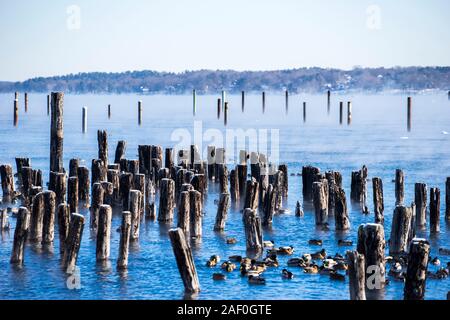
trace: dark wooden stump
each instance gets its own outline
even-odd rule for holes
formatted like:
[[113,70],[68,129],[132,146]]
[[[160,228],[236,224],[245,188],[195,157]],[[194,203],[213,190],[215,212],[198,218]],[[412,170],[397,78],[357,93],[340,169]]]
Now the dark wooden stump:
[[74,176],[73,177],[69,177],[68,182],[68,202],[70,209],[71,213],[75,213],[78,212],[78,205],[79,201],[78,194],[79,194],[78,187],[78,177]]
[[335,214],[335,229],[338,230],[346,230],[350,229],[350,224],[348,212],[347,207],[346,197],[344,189],[337,186],[334,187],[335,202],[335,206],[334,210]]
[[240,198],[239,186],[239,182],[238,173],[237,169],[235,169],[230,171],[230,191],[231,201],[234,202],[238,202]]
[[191,237],[198,238],[202,237],[202,227],[203,207],[202,200],[200,191],[194,190],[189,191],[190,201],[190,221]]
[[78,179],[79,185],[79,200],[83,201],[85,203],[86,207],[88,207],[90,202],[90,187],[89,170],[88,168],[84,166],[79,166],[77,172]]
[[102,160],[103,163],[106,168],[108,165],[108,147],[107,134],[106,130],[98,130],[97,132],[98,152],[98,159]]
[[20,207],[18,212],[15,229],[14,236],[12,252],[10,262],[11,264],[22,265],[24,261],[24,249],[28,233],[30,222],[30,215],[29,210],[25,207]]
[[185,235],[189,237],[190,231],[190,198],[189,191],[181,191],[177,209],[177,227],[182,229]]
[[392,255],[406,253],[409,246],[408,238],[411,231],[411,221],[413,214],[412,209],[408,207],[402,206],[395,206],[392,222],[390,239],[389,248],[389,254]]
[[142,195],[140,191],[138,190],[133,190],[135,189],[131,190],[130,189],[128,209],[131,213],[131,234],[130,238],[133,242],[139,239],[140,229],[141,207]]
[[266,226],[270,226],[272,223],[273,216],[275,212],[276,207],[277,193],[273,185],[274,184],[269,184],[267,188],[267,190],[266,194],[264,198],[263,214],[263,218],[262,225]]
[[302,169],[302,189],[303,197],[304,201],[312,201],[313,199],[313,183],[315,180],[316,175],[319,174],[320,170],[319,168],[310,166],[304,166]]
[[[115,158],[114,163],[119,164],[120,164],[120,161],[125,157],[126,147],[126,141],[122,140],[119,140],[117,144],[115,154]],[[122,171],[124,171],[124,168],[121,168]]]
[[404,172],[400,169],[396,169],[395,180],[395,189],[396,205],[402,205],[404,201]]
[[120,197],[122,200],[122,210],[125,211],[129,211],[128,209],[129,195],[129,191],[134,188],[133,185],[134,185],[134,181],[133,174],[125,172],[120,175],[120,183],[119,187],[120,193]]
[[15,190],[12,166],[8,164],[5,164],[0,166],[0,170],[1,180],[3,199],[6,200],[10,200],[15,197]]
[[41,192],[36,195],[33,200],[32,211],[31,210],[29,233],[29,240],[33,242],[38,242],[42,241],[43,222],[44,216],[44,193]]
[[54,225],[56,206],[56,196],[55,192],[47,190],[43,192],[44,207],[43,214],[43,219],[42,240],[42,244],[49,244],[53,243],[54,239]]
[[58,230],[59,236],[59,250],[60,254],[63,254],[65,249],[66,241],[66,240],[68,236],[70,221],[70,210],[69,206],[65,203],[58,204],[57,213]]
[[373,199],[374,207],[375,223],[385,224],[384,223],[384,203],[383,186],[382,179],[377,177],[372,178],[373,192]]
[[415,183],[415,195],[414,202],[416,206],[416,210],[415,215],[416,226],[423,229],[426,225],[426,221],[427,199],[427,185],[424,183]]
[[103,206],[105,192],[103,187],[101,183],[98,182],[93,184],[92,191],[92,201],[90,211],[90,229],[96,233],[98,229],[99,213],[99,211],[102,204]]
[[245,195],[244,208],[250,208],[251,210],[255,210],[258,208],[259,198],[259,184],[253,177],[252,179],[247,181],[246,188],[245,187],[246,192]]
[[63,105],[64,93],[60,92],[51,92],[51,120],[50,143],[50,171],[57,172],[64,172],[63,165]]
[[175,184],[173,180],[165,178],[161,180],[160,185],[160,200],[158,217],[158,221],[163,222],[169,222],[173,220],[173,212],[175,205]]
[[417,239],[417,238],[412,241],[409,249],[407,269],[406,273],[404,291],[404,300],[423,300],[425,295],[426,277],[430,251],[430,247],[429,242],[424,239]]
[[71,215],[68,235],[66,241],[63,257],[62,261],[63,267],[66,273],[73,273],[75,269],[82,237],[84,225],[84,218],[81,214],[73,213]]
[[245,232],[246,242],[246,246],[247,250],[252,251],[258,251],[256,252],[262,251],[263,247],[263,242],[261,222],[260,218],[257,214],[256,210],[253,210],[249,208],[245,208],[243,215],[243,220]]
[[430,188],[430,202],[429,206],[430,216],[430,232],[433,233],[439,233],[440,231],[440,189],[438,188]]
[[78,170],[80,162],[80,159],[76,158],[73,158],[69,160],[69,177],[72,176],[77,176],[78,174]]
[[366,300],[365,289],[365,260],[364,256],[356,251],[347,251],[346,255],[348,263],[349,284],[350,294],[350,300]]
[[107,168],[101,159],[92,159],[91,172],[91,185],[98,182],[107,181]]
[[322,182],[313,182],[313,201],[315,213],[315,221],[316,225],[322,225],[327,223],[328,219],[328,202],[327,195],[328,185],[325,178]]
[[122,214],[122,220],[121,224],[120,235],[119,252],[117,262],[117,269],[120,270],[126,269],[128,265],[128,256],[130,239],[131,231],[131,212],[125,210]]
[[224,231],[227,217],[228,210],[230,206],[230,195],[227,193],[221,193],[216,216],[214,231]]
[[96,257],[97,261],[101,261],[109,259],[110,254],[110,242],[111,232],[112,214],[112,210],[111,206],[107,205],[101,205],[99,210],[98,229],[97,233],[96,252]]

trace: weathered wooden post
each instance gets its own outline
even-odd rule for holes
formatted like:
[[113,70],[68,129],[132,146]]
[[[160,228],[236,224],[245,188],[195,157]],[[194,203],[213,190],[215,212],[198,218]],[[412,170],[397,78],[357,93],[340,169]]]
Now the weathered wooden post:
[[44,203],[43,218],[42,240],[42,244],[49,244],[53,243],[54,237],[54,225],[56,206],[56,196],[55,192],[47,190],[48,191],[43,191],[43,199]]
[[288,90],[285,90],[285,109],[287,115],[288,113],[288,106],[289,94]]
[[62,261],[64,269],[66,273],[73,273],[75,269],[77,259],[82,237],[84,225],[84,218],[81,214],[73,213],[71,215],[68,235],[65,243],[65,247]]
[[239,185],[238,169],[234,169],[230,171],[230,191],[231,199],[234,203],[235,202],[239,201],[240,198]]
[[384,205],[383,186],[382,179],[378,177],[374,177],[373,179],[372,177],[373,191],[373,201],[374,205],[375,223],[385,224],[384,223]]
[[57,172],[64,172],[63,163],[63,105],[64,93],[60,92],[51,92],[51,125],[50,148],[50,171]]
[[185,235],[189,237],[190,229],[190,196],[189,191],[181,191],[180,196],[177,208],[177,227],[182,229]]
[[0,166],[1,185],[2,187],[3,201],[5,202],[11,200],[15,195],[15,190],[13,173],[12,166],[8,164],[5,164]]
[[18,212],[15,230],[14,234],[13,247],[10,262],[12,264],[22,265],[24,260],[24,248],[28,233],[30,222],[30,215],[29,210],[25,207],[20,207]]
[[330,90],[327,90],[327,111],[328,115],[330,113],[331,99],[331,94]]
[[265,93],[263,90],[262,95],[262,110],[264,114],[265,111]]
[[417,227],[423,229],[426,225],[426,220],[427,198],[427,185],[424,183],[415,183],[415,197],[414,202],[416,206],[415,218],[416,224]]
[[169,222],[173,220],[173,211],[175,204],[175,184],[173,180],[165,178],[160,181],[160,200],[158,217],[158,221],[163,222]]
[[440,231],[440,189],[438,188],[430,188],[430,202],[429,206],[430,218],[430,233],[439,233]]
[[218,98],[217,103],[217,119],[220,119],[221,109],[221,100],[222,99]]
[[130,239],[131,231],[131,212],[125,210],[122,214],[122,220],[121,225],[120,234],[119,253],[117,263],[117,269],[120,270],[126,269],[128,265],[128,256]]
[[[371,276],[374,282],[367,283],[367,289],[371,290],[376,289],[382,289],[385,284],[385,238],[383,225],[372,223],[359,225],[358,236],[357,251],[365,256],[365,276],[367,280]],[[371,275],[376,272],[374,276]]]
[[447,177],[446,180],[446,202],[445,217],[447,221],[450,220],[450,177]]
[[259,198],[259,184],[254,177],[250,179],[252,180],[248,180],[246,184],[245,193],[244,209],[248,208],[252,210],[256,210],[258,208]]
[[69,160],[69,177],[72,176],[77,176],[78,174],[78,168],[80,164],[80,159],[76,158],[73,158]]
[[28,158],[15,158],[17,173],[17,175],[19,187],[22,186],[22,168],[25,167],[30,167],[31,165],[30,159]]
[[142,121],[142,102],[140,99],[138,102],[138,124],[141,125]]
[[366,201],[367,201],[367,184],[368,170],[366,166],[364,165],[361,170],[352,172],[351,183],[351,200],[354,202],[359,204],[363,213],[368,213],[368,209]]
[[29,112],[28,111],[28,94],[26,91],[24,94],[24,105],[25,113]]
[[169,230],[169,235],[179,271],[186,291],[188,293],[194,293],[200,291],[200,286],[192,254],[191,249],[186,239],[185,235],[181,228]]
[[395,191],[396,201],[396,205],[402,205],[404,200],[404,175],[403,170],[399,169],[396,169],[395,180]]
[[99,210],[98,229],[97,233],[96,252],[96,257],[97,261],[102,261],[108,259],[110,255],[110,244],[111,230],[112,212],[112,208],[108,205],[101,205]]
[[312,201],[313,199],[313,183],[315,180],[316,175],[319,174],[320,170],[319,168],[310,166],[306,166],[302,167],[302,189],[303,197],[304,201]]
[[245,231],[246,241],[246,246],[247,250],[252,251],[260,251],[263,249],[261,220],[256,211],[249,208],[244,209],[243,219]]
[[263,201],[263,218],[262,225],[266,226],[270,226],[272,223],[273,214],[275,213],[276,209],[277,192],[276,191],[273,184],[269,184],[267,188],[267,191]]
[[202,235],[202,221],[203,211],[202,196],[200,192],[196,190],[190,190],[189,193],[190,201],[189,199],[190,205],[190,217],[189,219],[190,223],[191,237],[196,238],[200,238]]
[[112,118],[111,117],[111,104],[108,104],[107,110],[108,112],[108,119]]
[[102,161],[104,166],[107,167],[108,165],[108,147],[107,134],[106,130],[99,130],[97,131],[98,151],[98,158]]
[[391,230],[389,250],[389,254],[392,255],[405,253],[407,251],[409,243],[408,242],[408,237],[411,231],[411,221],[413,213],[411,207],[400,206],[396,206],[394,211]]
[[82,109],[82,133],[86,133],[87,131],[87,117],[88,109],[85,105]]
[[135,241],[139,239],[140,227],[140,222],[141,214],[140,216],[141,209],[142,193],[138,190],[130,190],[129,193],[129,200],[128,209],[131,213],[131,233],[130,240]]
[[327,194],[328,184],[326,178],[320,182],[313,182],[313,201],[315,212],[315,221],[316,225],[321,225],[327,223],[328,219],[328,203]]
[[216,220],[215,222],[214,231],[224,231],[227,217],[228,210],[230,206],[230,195],[227,193],[221,193],[217,211]]
[[50,115],[50,95],[47,95],[47,115]]
[[341,126],[343,122],[343,101],[340,101],[339,104],[339,122]]
[[404,290],[404,300],[423,300],[425,295],[425,291],[427,271],[430,250],[430,246],[427,240],[415,238],[411,243],[409,249],[408,259]]
[[228,120],[227,122],[228,118],[228,102],[225,102],[224,111],[224,124],[226,127]]
[[98,227],[99,215],[99,211],[102,204],[103,206],[104,200],[104,189],[101,183],[97,182],[93,184],[92,191],[92,202],[90,210],[90,228],[95,232],[97,231]]
[[411,123],[412,105],[412,99],[411,97],[407,97],[407,128],[408,132],[411,131]]
[[303,121],[305,124],[306,120],[306,102],[303,102]]
[[79,202],[78,193],[78,177],[74,176],[75,177],[69,177],[68,182],[68,202],[70,209],[71,213],[75,213],[78,212],[78,200]]
[[0,209],[0,233],[5,230],[9,230],[10,226],[9,222],[7,208],[2,208],[4,209]]
[[43,224],[44,212],[44,193],[40,192],[34,197],[33,202],[32,209],[30,217],[29,240],[33,242],[40,242],[42,239]]
[[91,170],[91,182],[92,186],[95,183],[105,181],[107,180],[107,168],[101,159],[92,159]]
[[221,99],[222,104],[221,106],[223,111],[225,109],[226,95],[226,94],[225,90],[222,90],[221,95]]
[[351,101],[348,101],[347,104],[347,124],[350,125],[352,120],[352,105]]
[[[123,159],[125,155],[126,147],[126,142],[127,141],[121,140],[119,141],[118,141],[115,153],[115,158],[114,163],[119,164],[120,164],[121,159]],[[124,168],[121,168],[122,171],[124,171]]]
[[245,98],[245,91],[241,91],[241,104],[242,112],[244,112]]
[[64,254],[66,240],[68,236],[70,221],[70,209],[68,205],[64,202],[59,204],[57,210],[58,234],[59,232],[59,244],[60,242],[59,248],[60,254]]
[[14,106],[13,113],[14,118],[13,122],[14,126],[17,126],[18,122],[18,118],[19,108],[18,103],[19,105],[18,96],[18,92],[15,92]]
[[366,300],[365,289],[365,260],[364,256],[356,251],[347,251],[346,255],[348,263],[349,285],[350,295],[350,300]]
[[346,230],[350,229],[350,224],[349,217],[347,209],[346,197],[344,189],[337,186],[334,187],[335,203],[334,213],[335,217],[335,226],[336,230]]
[[79,189],[79,200],[83,201],[85,202],[85,206],[88,207],[90,202],[90,188],[89,169],[85,166],[79,166],[77,170],[78,183]]

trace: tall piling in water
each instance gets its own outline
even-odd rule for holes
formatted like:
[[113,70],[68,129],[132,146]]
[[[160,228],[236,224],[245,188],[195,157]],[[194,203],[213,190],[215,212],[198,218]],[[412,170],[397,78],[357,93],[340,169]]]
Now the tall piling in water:
[[221,109],[221,100],[219,97],[217,100],[217,119],[220,119]]
[[352,105],[351,101],[348,101],[347,104],[347,124],[350,125],[352,120]]
[[330,112],[331,98],[331,94],[330,90],[327,90],[327,111],[329,115]]
[[288,90],[285,90],[285,106],[286,114],[288,114],[288,110],[289,98],[289,94]]
[[195,117],[196,113],[196,91],[194,88],[192,92],[193,100],[193,114]]
[[339,122],[341,126],[343,122],[343,101],[340,101],[339,106]]
[[225,102],[224,113],[224,124],[226,127],[228,120],[228,102]]
[[411,97],[407,97],[407,128],[408,132],[411,131],[411,122],[412,104],[412,99]]
[[87,107],[83,107],[82,110],[82,132],[85,133],[87,132],[87,111],[88,111]]
[[18,98],[18,92],[15,92],[14,105],[13,114],[14,118],[13,122],[14,126],[17,126],[18,122],[18,114],[19,110],[18,103],[19,103]]
[[221,95],[221,107],[224,112],[226,99],[226,94],[225,90],[222,90]]
[[405,279],[404,294],[404,300],[424,300],[427,270],[430,251],[430,247],[429,243],[425,239],[421,239],[415,238],[411,243],[409,250],[407,267]]
[[242,112],[244,112],[245,104],[245,91],[241,91],[241,106]]
[[264,114],[265,111],[265,93],[263,90],[262,95],[262,110]]
[[63,167],[63,105],[64,93],[60,92],[51,92],[51,125],[50,148],[50,171],[55,172],[63,172],[64,168]]
[[111,106],[109,103],[107,108],[108,112],[108,119],[112,118],[111,117]]
[[306,120],[306,102],[303,102],[303,121],[305,124]]
[[138,102],[138,125],[141,125],[142,121],[142,102],[140,99]]
[[50,100],[50,95],[47,95],[47,115],[50,115],[50,104],[51,98]]
[[24,107],[26,114],[28,111],[28,94],[26,91],[24,94]]

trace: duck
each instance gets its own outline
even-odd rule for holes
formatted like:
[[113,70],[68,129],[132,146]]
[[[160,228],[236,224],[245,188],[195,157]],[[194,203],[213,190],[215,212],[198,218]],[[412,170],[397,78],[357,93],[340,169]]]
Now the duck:
[[227,238],[226,240],[226,244],[236,244],[237,242],[238,241],[234,238]]
[[212,275],[213,280],[224,280],[226,279],[226,275],[221,273],[213,273],[213,277]]
[[322,242],[323,244],[322,240],[318,239],[312,239],[308,241],[308,244],[313,245],[315,245],[322,246]]
[[236,269],[236,265],[233,263],[229,261],[226,261],[222,263],[221,268],[227,271],[227,272],[231,272],[235,270]]
[[393,262],[395,263],[391,264],[391,270],[395,271],[396,272],[401,271],[402,269],[402,267],[400,263],[398,262]]
[[341,246],[351,246],[353,245],[353,241],[351,240],[339,239],[338,241],[338,245]]
[[343,261],[338,261],[336,265],[332,267],[334,268],[333,269],[337,271],[338,270],[347,271],[348,269],[348,264]]
[[267,282],[266,281],[263,277],[259,276],[249,275],[248,280],[248,281],[250,284],[263,285]]
[[264,264],[268,267],[278,267],[279,265],[279,263],[276,255],[270,255],[264,259]]
[[344,261],[345,259],[346,258],[342,255],[338,253],[336,253],[334,257],[332,259],[336,260],[337,261]]
[[302,256],[302,260],[307,264],[312,261],[312,257],[311,254],[303,254]]
[[250,270],[252,271],[256,271],[260,273],[264,272],[266,269],[266,265],[263,263],[255,263],[251,265]]
[[311,258],[314,260],[322,260],[326,257],[326,253],[325,249],[323,249],[318,252],[311,254]]
[[336,264],[337,266],[337,262],[335,260],[331,259],[324,259],[323,262],[324,267],[329,268],[333,268]]
[[317,274],[319,272],[319,268],[318,266],[314,264],[315,265],[308,266],[304,268],[304,273],[315,274]]
[[292,246],[285,246],[283,247],[279,247],[277,251],[277,254],[279,254],[292,255],[294,251],[294,247]]
[[287,269],[283,269],[282,272],[282,277],[285,279],[293,279],[294,276],[292,272],[288,271]]
[[297,201],[295,211],[295,216],[299,217],[303,217],[304,216],[304,212],[302,208],[302,206],[301,206],[299,201]]
[[220,261],[220,257],[217,255],[212,255],[209,260],[208,260],[206,264],[208,267],[212,267],[216,266],[219,261]]
[[440,247],[442,248],[439,248],[439,253],[443,255],[450,255],[450,249],[444,248]]
[[438,266],[440,265],[440,261],[438,257],[436,257],[432,259],[431,262],[433,265]]
[[329,274],[330,278],[330,279],[335,280],[341,281],[345,281],[345,275],[343,275],[335,271],[334,271]]
[[287,263],[288,266],[300,266],[300,265],[305,263],[303,259],[301,258],[292,258],[288,260]]
[[263,246],[269,248],[273,248],[274,246],[274,242],[271,240],[265,240],[267,241],[263,241]]
[[324,266],[320,266],[319,269],[319,274],[324,275],[328,275],[332,272],[334,272],[334,270],[330,268]]
[[241,257],[243,256],[237,255],[233,255],[228,257],[229,261],[236,262],[241,262],[243,258]]

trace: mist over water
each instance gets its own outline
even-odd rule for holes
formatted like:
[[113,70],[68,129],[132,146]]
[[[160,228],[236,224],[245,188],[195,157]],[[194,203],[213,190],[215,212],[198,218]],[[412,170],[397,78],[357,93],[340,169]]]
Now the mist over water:
[[[227,129],[279,129],[279,162],[288,164],[289,196],[282,206],[290,209],[291,213],[274,215],[272,228],[263,230],[264,240],[274,240],[276,246],[291,245],[296,249],[293,256],[279,256],[279,268],[268,268],[264,275],[267,281],[265,286],[252,286],[237,271],[227,274],[227,281],[214,282],[211,275],[221,267],[212,269],[205,266],[206,260],[213,254],[218,254],[223,260],[232,255],[245,255],[245,242],[241,211],[231,206],[224,233],[213,233],[219,186],[210,182],[208,195],[204,203],[203,240],[192,247],[201,286],[200,299],[348,299],[348,278],[343,282],[330,280],[329,276],[304,274],[302,269],[289,267],[296,277],[289,281],[281,279],[281,272],[289,258],[318,251],[321,247],[308,245],[308,239],[321,239],[328,255],[334,255],[356,247],[357,228],[362,223],[373,222],[372,183],[368,182],[368,202],[371,213],[367,216],[349,204],[351,171],[358,170],[365,164],[369,171],[369,179],[376,176],[383,179],[385,211],[385,235],[388,240],[395,202],[394,187],[395,169],[402,168],[405,174],[405,204],[414,200],[414,182],[426,182],[429,188],[437,186],[441,189],[441,233],[430,238],[428,229],[417,234],[430,240],[432,257],[438,255],[438,247],[450,247],[450,225],[444,220],[445,198],[445,178],[450,175],[450,129],[450,101],[445,92],[412,96],[412,130],[408,133],[406,118],[406,95],[398,94],[367,95],[360,93],[348,95],[332,94],[330,110],[328,115],[326,95],[293,95],[289,97],[289,109],[286,113],[284,94],[266,93],[266,107],[263,115],[261,95],[246,95],[244,112],[241,111],[241,95],[228,95],[229,108]],[[3,233],[0,242],[0,299],[183,299],[183,288],[167,233],[169,228],[176,225],[176,219],[170,226],[147,220],[142,224],[139,242],[131,246],[127,274],[120,274],[115,270],[119,241],[120,210],[114,210],[112,229],[110,267],[95,265],[95,239],[91,238],[87,219],[77,264],[80,268],[81,290],[69,290],[66,286],[66,277],[59,266],[59,242],[56,238],[52,253],[30,244],[26,247],[24,268],[16,269],[9,264],[16,218],[10,218],[12,227],[9,233]],[[91,159],[97,158],[97,129],[107,129],[109,142],[109,158],[113,158],[117,140],[127,140],[127,159],[136,159],[138,144],[154,144],[170,148],[178,141],[171,141],[171,135],[175,129],[186,129],[193,134],[195,120],[201,122],[204,131],[215,128],[225,133],[223,118],[217,119],[217,102],[218,95],[197,95],[197,114],[192,116],[192,96],[139,95],[66,95],[64,99],[64,164],[67,169],[70,158],[82,158],[90,169]],[[29,94],[28,113],[24,113],[23,94],[19,100],[20,107],[18,127],[13,126],[13,94],[0,94],[0,163],[11,163],[16,172],[14,157],[30,157],[33,168],[43,170],[45,184],[48,180],[50,119],[47,115],[45,94]],[[341,172],[348,202],[351,228],[347,233],[334,232],[334,217],[329,217],[330,231],[316,230],[313,211],[307,209],[303,218],[294,217],[295,202],[302,199],[301,176],[297,176],[303,166],[309,164],[320,167],[321,171],[334,170]],[[450,287],[449,279],[439,280],[427,279],[425,299],[444,299]],[[384,299],[403,299],[403,282],[392,280],[383,293]],[[88,107],[88,130],[84,135],[81,129],[81,114],[83,105]],[[353,239],[354,247],[337,247],[337,239]],[[142,125],[138,125],[137,100],[143,100]],[[347,125],[347,101],[352,101],[352,123]],[[339,125],[339,101],[344,101],[343,125]],[[226,245],[225,237],[236,237],[238,244]],[[307,101],[306,122],[303,121],[303,101]],[[111,119],[107,114],[107,104],[111,104]],[[80,209],[80,213],[89,218],[88,210]],[[449,257],[439,256],[443,265]],[[203,141],[203,149],[207,148],[207,141]],[[429,270],[435,270],[435,266],[429,265]]]

